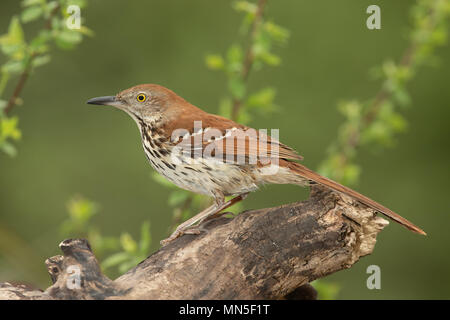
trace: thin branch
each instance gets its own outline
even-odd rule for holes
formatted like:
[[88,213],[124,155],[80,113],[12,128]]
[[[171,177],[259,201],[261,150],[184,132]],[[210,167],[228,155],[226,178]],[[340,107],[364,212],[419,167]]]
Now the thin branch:
[[[31,72],[32,68],[33,61],[37,55],[36,53],[31,53],[23,72],[22,72],[16,85],[12,95],[8,101],[8,103],[4,110],[5,115],[9,114],[15,105],[17,105],[17,101],[28,79]],[[45,23],[45,29],[51,30],[51,23],[52,19],[56,14],[60,8],[59,4],[53,9]]]
[[[362,120],[362,125],[349,136],[345,144],[347,146],[355,149],[359,147],[361,142],[360,137],[362,130],[367,128],[377,119],[380,109],[384,102],[392,98],[393,93],[384,87],[382,87],[378,92],[370,106],[367,109],[367,111]],[[401,59],[400,58],[399,66],[407,68],[411,68],[414,63],[414,58],[419,48],[418,43],[413,41],[410,45],[404,52]],[[436,10],[430,9],[429,15],[430,19],[429,28],[432,29],[436,26]],[[340,157],[341,163],[344,167],[349,160],[345,152],[341,152]],[[341,149],[345,151],[345,147]]]
[[34,55],[32,55],[29,59],[25,68],[25,69],[20,76],[12,95],[8,101],[8,103],[4,111],[5,114],[9,114],[9,113],[16,104],[17,106],[17,100],[19,97],[23,89],[25,84],[29,77],[32,67],[32,63],[34,59]]
[[[243,65],[241,77],[244,82],[247,81],[248,77],[253,65],[254,60],[253,45],[255,39],[259,31],[259,29],[262,19],[265,7],[267,0],[259,0],[257,9],[251,29],[248,47],[247,48],[245,58]],[[242,99],[235,98],[233,101],[233,106],[231,116],[231,120],[237,120],[242,102]]]
[[[376,96],[374,101],[368,109],[368,111],[365,116],[363,120],[363,127],[367,127],[374,122],[377,117],[379,110],[381,106],[384,102],[392,97],[392,92],[387,91],[383,86],[380,90]],[[413,63],[413,58],[417,50],[417,43],[412,43],[405,51],[400,61],[399,65],[403,67],[411,67]]]

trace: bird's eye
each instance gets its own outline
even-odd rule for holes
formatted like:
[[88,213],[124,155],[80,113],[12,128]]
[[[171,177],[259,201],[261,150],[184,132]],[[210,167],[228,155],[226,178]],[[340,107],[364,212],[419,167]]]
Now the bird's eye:
[[137,97],[137,101],[142,102],[146,101],[147,97],[145,94],[139,94]]

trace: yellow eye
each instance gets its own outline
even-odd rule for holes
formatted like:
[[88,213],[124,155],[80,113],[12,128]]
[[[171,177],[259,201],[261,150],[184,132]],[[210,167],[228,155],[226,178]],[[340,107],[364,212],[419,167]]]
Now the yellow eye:
[[142,102],[146,101],[147,97],[145,94],[139,94],[137,97],[137,101]]

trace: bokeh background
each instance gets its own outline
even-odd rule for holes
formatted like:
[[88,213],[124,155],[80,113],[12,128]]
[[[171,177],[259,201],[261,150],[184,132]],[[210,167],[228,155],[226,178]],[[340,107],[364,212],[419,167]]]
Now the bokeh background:
[[[95,0],[82,13],[84,23],[96,33],[72,51],[53,50],[51,63],[37,70],[29,80],[23,94],[24,105],[15,109],[23,134],[16,159],[0,153],[0,282],[13,280],[31,283],[44,288],[50,285],[44,263],[45,259],[59,253],[58,245],[61,240],[60,225],[67,217],[67,201],[75,194],[81,194],[100,204],[100,212],[92,219],[106,235],[117,236],[125,230],[138,238],[142,221],[150,220],[154,251],[165,236],[171,220],[171,209],[166,205],[169,191],[151,178],[152,170],[144,155],[135,124],[126,114],[112,108],[88,106],[84,102],[91,97],[114,94],[123,89],[139,83],[158,83],[170,88],[194,104],[210,112],[217,112],[219,100],[227,94],[224,75],[207,70],[204,62],[206,54],[225,51],[237,36],[241,19],[226,1],[197,0],[183,1],[143,1]],[[358,190],[400,213],[426,230],[428,237],[418,236],[393,223],[380,234],[373,254],[363,258],[352,268],[327,277],[325,281],[339,285],[339,299],[450,299],[449,167],[450,109],[450,46],[437,49],[438,64],[433,67],[422,67],[408,87],[412,100],[409,108],[403,111],[409,123],[407,132],[397,136],[395,147],[376,153],[362,149],[357,159],[363,168]],[[276,50],[283,60],[281,67],[265,69],[250,76],[250,89],[269,84],[277,88],[277,103],[281,110],[269,117],[257,116],[250,124],[258,128],[280,128],[280,140],[300,151],[307,166],[316,169],[343,119],[335,108],[342,99],[365,99],[373,97],[379,89],[379,82],[370,80],[369,70],[389,58],[398,60],[408,43],[410,0],[375,1],[381,8],[382,30],[371,31],[366,28],[366,9],[373,1],[360,0],[322,1],[269,1],[267,15],[292,32],[287,46]],[[295,186],[268,186],[247,198],[245,209],[268,207],[305,199],[308,192]],[[2,0],[0,6],[0,33],[6,32],[11,16],[20,11],[20,0]],[[368,290],[366,268],[373,264],[381,267],[382,290]]]

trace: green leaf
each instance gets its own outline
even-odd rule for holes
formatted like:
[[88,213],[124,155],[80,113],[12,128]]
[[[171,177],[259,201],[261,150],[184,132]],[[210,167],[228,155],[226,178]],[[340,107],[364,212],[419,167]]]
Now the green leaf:
[[67,6],[72,5],[76,5],[80,7],[81,8],[82,8],[86,7],[87,3],[87,1],[85,0],[68,0],[67,2]]
[[249,13],[255,15],[258,9],[258,8],[256,4],[246,1],[237,1],[233,3],[233,7],[236,11],[240,12],[244,12]]
[[245,125],[249,123],[250,122],[252,117],[251,117],[250,113],[244,108],[241,108],[237,118],[237,122],[241,123]]
[[4,71],[0,69],[1,74],[0,85],[0,95],[1,97],[3,93],[9,80],[10,76],[10,74],[9,73]]
[[264,111],[269,111],[274,107],[273,102],[276,94],[276,90],[274,88],[268,87],[263,89],[259,91],[250,95],[247,100],[245,104],[247,108],[254,109],[258,109],[256,108],[264,109]]
[[397,113],[393,113],[389,119],[387,120],[390,125],[394,131],[398,132],[402,132],[406,130],[408,124],[404,117],[401,114]]
[[341,181],[343,184],[350,185],[355,185],[359,179],[360,174],[361,170],[359,166],[354,164],[347,164],[343,169],[343,177]]
[[252,48],[255,58],[260,56],[261,55],[266,53],[270,53],[270,49],[273,41],[269,34],[265,32],[261,32],[256,35],[256,36],[254,40],[253,46]]
[[361,118],[362,108],[361,104],[357,101],[354,100],[350,101],[340,102],[338,105],[338,111],[342,114],[348,119],[353,122],[357,121]]
[[24,38],[24,33],[18,17],[14,16],[11,20],[8,30],[8,33],[0,37],[0,47],[3,53],[13,59],[18,61],[24,59],[26,54],[26,46]]
[[45,3],[45,0],[23,0],[21,4],[23,8],[24,7],[27,7],[36,5],[40,4]]
[[19,140],[21,137],[21,133],[19,129],[18,128],[18,118],[14,116],[15,117],[4,117],[0,118],[0,141],[5,141],[10,138],[14,140]]
[[237,99],[241,99],[244,97],[246,89],[245,84],[242,79],[243,78],[238,77],[234,77],[230,79],[229,80],[229,89],[233,97]]
[[3,65],[1,69],[2,72],[10,74],[17,74],[22,72],[25,68],[24,62],[22,61],[20,61],[10,60]]
[[333,300],[337,299],[340,290],[340,286],[338,284],[334,283],[327,282],[322,280],[316,280],[311,283],[318,293],[318,299],[323,300]]
[[258,55],[258,58],[270,66],[277,66],[281,64],[281,58],[278,56],[269,52],[263,52]]
[[15,157],[17,154],[17,150],[14,145],[10,143],[5,141],[6,142],[0,143],[0,149],[4,152],[11,157]]
[[69,30],[63,30],[56,34],[55,39],[55,43],[62,49],[71,49],[76,45],[82,41],[82,37],[81,33],[75,31]]
[[393,92],[393,96],[395,100],[399,103],[400,106],[406,106],[411,103],[409,102],[411,101],[410,97],[408,93],[405,89],[401,88],[399,88]]
[[289,31],[286,29],[273,23],[274,22],[266,22],[264,25],[264,30],[269,34],[272,39],[280,43],[286,43],[290,35]]
[[107,269],[120,264],[130,259],[130,255],[126,252],[121,252],[113,254],[112,255],[103,260],[103,261],[101,264],[102,268]]
[[211,205],[211,198],[201,194],[192,194],[192,200],[193,206],[201,207],[205,207]]
[[189,218],[193,216],[193,214],[190,209],[186,209],[185,211],[184,209],[181,215],[183,221],[185,221],[189,219]]
[[243,56],[241,47],[240,46],[235,44],[230,47],[227,52],[227,59],[231,62],[241,62],[242,60],[242,56]]
[[122,247],[126,252],[130,253],[134,253],[136,252],[138,247],[136,242],[131,236],[129,233],[122,233],[120,237],[120,242]]
[[77,196],[68,201],[67,207],[69,214],[72,219],[81,223],[85,223],[91,219],[98,211],[98,205],[95,203],[81,196]]
[[225,62],[221,55],[207,55],[205,59],[206,64],[209,69],[214,70],[220,70],[224,69],[225,66]]
[[227,54],[227,63],[228,61],[227,67],[227,71],[230,73],[240,73],[242,69],[243,55],[241,47],[237,45],[233,45],[228,49]]
[[94,31],[83,25],[82,25],[79,30],[77,30],[78,32],[87,36],[92,37],[95,35]]
[[123,274],[143,260],[143,259],[135,257],[131,257],[130,260],[124,262],[120,264],[118,269],[119,273]]
[[151,244],[150,222],[146,221],[142,224],[141,229],[141,235],[139,247],[140,251],[143,255],[147,255],[149,252]]
[[172,191],[169,197],[168,202],[169,206],[174,207],[175,207],[186,201],[189,195],[186,191],[182,190]]
[[54,10],[60,5],[57,0],[48,2],[45,8],[45,17],[48,18],[53,11]]
[[8,102],[8,101],[0,99],[0,113],[4,111],[2,110],[7,106]]
[[386,147],[391,146],[393,142],[392,139],[392,134],[386,122],[381,120],[376,120],[372,124],[363,131],[361,140],[363,144],[367,144],[372,142],[376,142],[376,144]]
[[177,187],[163,176],[157,172],[153,172],[152,175],[152,179],[160,184],[173,189]]
[[48,43],[51,38],[51,34],[50,31],[46,30],[41,30],[39,34],[32,40],[29,46],[29,50],[34,53],[36,54],[40,54],[44,53],[48,51]]
[[94,252],[96,252],[96,255],[100,255],[107,251],[120,251],[121,247],[120,246],[119,239],[115,237],[108,237],[102,236],[96,228],[91,226],[88,231],[87,237],[92,247]]
[[50,55],[42,55],[44,56],[39,56],[35,58],[34,59],[32,62],[33,67],[38,67],[46,64],[50,62],[51,60],[51,59]]
[[229,118],[231,118],[232,108],[232,101],[229,99],[222,99],[219,104],[219,114],[224,117]]
[[8,32],[8,37],[11,42],[16,43],[23,43],[24,41],[24,33],[18,17],[14,16],[11,21]]
[[35,20],[39,18],[43,13],[44,12],[41,6],[33,6],[26,8],[21,14],[21,19],[23,23],[27,23]]

